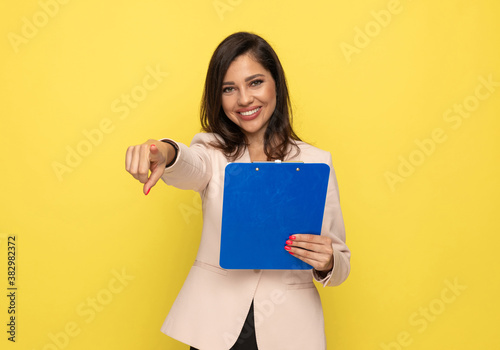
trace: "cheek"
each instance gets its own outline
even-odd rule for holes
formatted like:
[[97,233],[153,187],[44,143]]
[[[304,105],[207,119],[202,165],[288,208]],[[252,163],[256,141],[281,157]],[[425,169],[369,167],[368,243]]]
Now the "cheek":
[[265,97],[268,102],[271,106],[275,106],[276,104],[276,92],[274,87],[272,87],[265,90]]
[[233,104],[231,100],[232,100],[230,96],[224,96],[222,99],[222,104],[221,102],[222,108],[226,114],[227,115],[229,115],[230,110],[231,112],[232,106]]
[[234,104],[232,100],[231,96],[226,96],[222,98],[222,101],[221,106],[225,114],[233,123],[237,123],[237,119],[233,114],[232,112]]

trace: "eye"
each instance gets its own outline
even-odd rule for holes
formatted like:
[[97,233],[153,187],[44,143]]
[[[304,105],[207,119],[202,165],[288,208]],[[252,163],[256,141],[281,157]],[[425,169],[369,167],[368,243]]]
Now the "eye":
[[251,83],[251,86],[258,86],[262,84],[263,82],[263,80],[259,79],[255,80],[254,79]]
[[223,89],[223,93],[229,93],[233,91],[234,91],[234,87],[227,87]]

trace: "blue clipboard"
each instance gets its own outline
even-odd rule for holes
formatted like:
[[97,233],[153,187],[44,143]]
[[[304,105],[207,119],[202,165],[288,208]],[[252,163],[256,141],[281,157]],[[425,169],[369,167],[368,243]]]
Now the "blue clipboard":
[[319,235],[321,231],[330,170],[329,165],[322,163],[308,163],[257,162],[253,163],[229,163],[225,169],[223,200],[220,257],[220,267],[227,269],[312,269],[310,265],[289,254],[284,248],[286,241],[291,234],[306,233]]

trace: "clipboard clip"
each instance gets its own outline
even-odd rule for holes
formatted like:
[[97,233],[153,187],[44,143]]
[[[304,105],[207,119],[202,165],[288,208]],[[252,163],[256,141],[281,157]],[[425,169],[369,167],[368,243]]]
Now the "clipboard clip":
[[[276,160],[272,161],[253,161],[250,163],[276,163],[280,164],[281,163],[299,163],[304,164],[304,161],[287,161]],[[231,162],[228,162],[228,164],[231,164]]]

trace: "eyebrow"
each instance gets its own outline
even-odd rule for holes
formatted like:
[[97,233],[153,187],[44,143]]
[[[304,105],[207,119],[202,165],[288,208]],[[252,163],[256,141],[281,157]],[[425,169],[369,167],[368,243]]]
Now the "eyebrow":
[[[247,82],[255,78],[260,76],[264,76],[264,74],[255,74],[251,76],[250,76],[246,78],[245,77],[245,82]],[[224,82],[222,83],[223,87],[225,85],[235,85],[235,83],[231,81],[227,81],[229,82]]]

